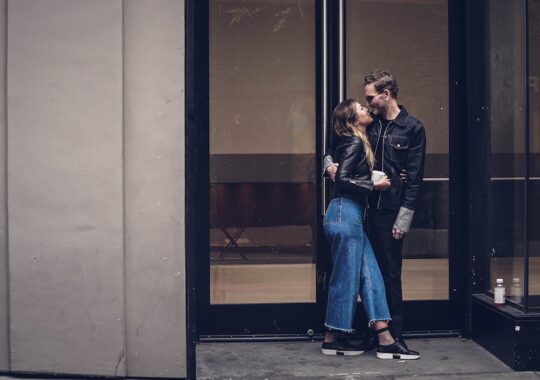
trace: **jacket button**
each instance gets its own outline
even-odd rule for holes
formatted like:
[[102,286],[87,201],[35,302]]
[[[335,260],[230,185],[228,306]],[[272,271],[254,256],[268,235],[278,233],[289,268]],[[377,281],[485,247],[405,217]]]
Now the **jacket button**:
[[397,144],[397,147],[400,147],[400,144]]

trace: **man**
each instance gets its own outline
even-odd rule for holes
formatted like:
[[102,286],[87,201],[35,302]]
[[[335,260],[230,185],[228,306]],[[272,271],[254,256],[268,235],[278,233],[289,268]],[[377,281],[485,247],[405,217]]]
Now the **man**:
[[[409,231],[423,178],[426,141],[424,128],[421,122],[407,113],[405,108],[397,104],[398,85],[392,74],[385,70],[377,69],[365,75],[364,81],[365,99],[375,119],[366,131],[375,154],[375,170],[384,171],[391,181],[391,187],[384,192],[373,191],[369,198],[369,207],[367,213],[367,230],[384,280],[388,305],[392,319],[391,330],[397,341],[406,346],[402,338],[404,314],[401,277],[402,273],[402,253],[403,239]],[[337,167],[332,161],[331,155],[327,155],[324,160],[325,172],[334,180]],[[403,169],[406,173],[406,182],[399,176]]]

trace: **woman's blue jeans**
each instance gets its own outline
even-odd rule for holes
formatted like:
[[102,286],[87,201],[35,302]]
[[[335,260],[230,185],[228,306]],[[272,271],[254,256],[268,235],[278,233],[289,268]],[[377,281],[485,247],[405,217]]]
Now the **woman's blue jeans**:
[[370,326],[376,321],[391,319],[386,299],[384,283],[372,248],[363,228],[363,209],[357,202],[346,197],[338,197],[331,201],[324,219],[324,228],[325,234],[331,245],[333,268],[329,286],[328,302],[325,326],[331,330],[351,333],[355,331],[352,327],[356,310],[358,293],[360,295]]

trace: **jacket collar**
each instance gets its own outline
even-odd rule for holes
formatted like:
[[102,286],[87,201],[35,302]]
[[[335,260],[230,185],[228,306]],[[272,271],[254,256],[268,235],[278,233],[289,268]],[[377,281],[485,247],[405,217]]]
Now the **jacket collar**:
[[[398,105],[400,111],[396,118],[393,121],[393,123],[398,125],[402,127],[405,127],[408,119],[409,119],[409,115],[407,111],[404,106],[400,105]],[[379,118],[376,120],[380,121],[381,119]]]
[[406,125],[408,118],[409,120],[409,115],[407,111],[404,106],[400,105],[398,106],[400,110],[400,111],[396,118],[394,119],[394,123],[395,123],[403,127]]

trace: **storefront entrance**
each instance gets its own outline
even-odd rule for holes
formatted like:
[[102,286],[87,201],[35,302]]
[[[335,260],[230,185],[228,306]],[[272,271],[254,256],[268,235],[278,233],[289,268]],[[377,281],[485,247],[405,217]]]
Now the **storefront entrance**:
[[[201,69],[202,84],[208,81],[208,131],[201,134],[207,138],[207,175],[200,188],[209,194],[200,214],[197,265],[197,327],[201,338],[288,336],[299,337],[322,333],[326,303],[326,288],[331,271],[328,246],[322,233],[322,219],[328,200],[329,182],[322,177],[322,155],[332,139],[329,121],[333,107],[342,99],[352,97],[363,101],[363,74],[377,67],[388,68],[396,77],[400,87],[399,102],[424,123],[428,139],[424,189],[411,231],[405,242],[403,253],[403,285],[406,304],[406,331],[411,334],[456,334],[461,330],[463,286],[462,273],[457,205],[460,201],[459,194],[450,190],[457,187],[459,179],[453,175],[460,160],[452,160],[449,141],[461,126],[451,125],[450,112],[461,107],[452,82],[462,80],[459,73],[450,69],[451,60],[462,56],[461,48],[449,34],[454,19],[460,16],[446,0],[417,1],[319,0],[210,0],[206,14],[199,16],[208,29],[209,40],[206,73]],[[363,311],[358,308],[358,328],[364,325]]]

